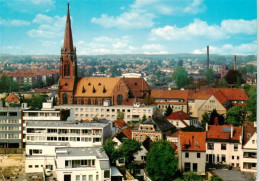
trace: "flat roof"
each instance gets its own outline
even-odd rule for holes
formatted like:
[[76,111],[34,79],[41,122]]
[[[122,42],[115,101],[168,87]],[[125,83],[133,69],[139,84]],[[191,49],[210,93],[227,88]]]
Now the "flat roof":
[[82,122],[82,123],[74,121],[73,122],[71,121],[26,121],[26,127],[49,127],[60,128],[64,127],[69,128],[92,128],[94,127],[103,128],[109,124],[104,123],[84,122]]
[[135,107],[132,105],[115,105],[111,106],[95,105],[77,105],[71,104],[73,105],[63,105],[55,106],[53,107],[58,109],[61,108],[89,108],[93,107],[91,108],[97,108],[95,107],[100,108],[152,108],[156,107],[156,105],[152,106],[145,106]]
[[46,146],[61,146],[68,147],[71,145],[67,142],[26,142],[26,145],[31,145]]
[[95,156],[99,159],[109,159],[105,152],[105,150],[101,147],[60,147],[55,149],[57,158],[58,157],[71,157],[88,156]]

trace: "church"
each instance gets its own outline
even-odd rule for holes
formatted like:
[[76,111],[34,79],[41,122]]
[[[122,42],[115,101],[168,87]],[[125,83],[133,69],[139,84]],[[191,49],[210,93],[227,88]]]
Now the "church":
[[109,101],[109,105],[132,105],[135,101],[142,102],[145,96],[150,95],[151,89],[147,82],[142,78],[136,78],[114,77],[77,77],[77,62],[76,49],[73,45],[73,41],[69,8],[69,3],[68,5],[66,23],[65,29],[64,44],[61,50],[60,65],[59,74],[58,97],[58,104],[70,104],[93,105],[103,105],[104,101]]

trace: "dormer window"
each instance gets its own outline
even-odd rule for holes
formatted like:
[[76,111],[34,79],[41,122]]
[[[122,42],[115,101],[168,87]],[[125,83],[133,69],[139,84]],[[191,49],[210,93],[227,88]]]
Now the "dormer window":
[[103,89],[103,93],[106,93],[106,90],[104,85]]
[[99,83],[98,86],[101,86],[101,83]]
[[198,142],[195,142],[195,146],[198,146]]
[[83,85],[82,92],[83,93],[87,92],[86,91]]
[[96,93],[96,90],[93,85],[93,89],[92,92],[95,93]]
[[89,82],[88,85],[89,86],[92,84]]

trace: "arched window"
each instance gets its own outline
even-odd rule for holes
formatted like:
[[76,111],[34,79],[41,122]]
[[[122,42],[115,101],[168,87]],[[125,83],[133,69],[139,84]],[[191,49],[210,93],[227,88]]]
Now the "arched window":
[[68,97],[66,93],[64,93],[63,96],[63,104],[68,104]]
[[123,100],[123,95],[121,94],[120,93],[117,97],[117,104],[120,105],[122,104]]
[[98,99],[96,97],[95,101],[95,105],[98,105]]
[[91,99],[88,99],[88,105],[91,105]]
[[81,99],[81,104],[84,105],[84,99]]
[[67,63],[67,76],[70,76],[70,66],[68,62]]

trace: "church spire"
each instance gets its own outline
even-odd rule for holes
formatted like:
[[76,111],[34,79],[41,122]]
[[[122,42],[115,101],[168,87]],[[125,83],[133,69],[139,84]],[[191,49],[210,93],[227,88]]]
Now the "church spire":
[[67,14],[66,25],[65,30],[64,43],[64,47],[62,47],[66,50],[64,51],[73,51],[73,43],[72,34],[71,25],[70,16],[69,7],[69,3],[67,4],[68,6]]

